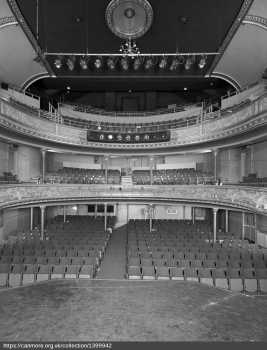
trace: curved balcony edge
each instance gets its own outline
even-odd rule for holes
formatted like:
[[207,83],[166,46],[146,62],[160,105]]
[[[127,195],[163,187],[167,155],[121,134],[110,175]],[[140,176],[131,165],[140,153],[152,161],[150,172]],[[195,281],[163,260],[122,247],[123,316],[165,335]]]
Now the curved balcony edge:
[[98,201],[103,202],[129,202],[140,203],[149,202],[169,204],[180,203],[188,203],[202,207],[213,207],[243,211],[247,211],[267,215],[267,189],[261,188],[238,186],[191,185],[159,186],[145,186],[93,185],[49,184],[42,185],[23,184],[19,185],[10,185],[0,186],[0,209],[16,208],[43,205],[51,206],[69,204],[74,202],[81,203]]

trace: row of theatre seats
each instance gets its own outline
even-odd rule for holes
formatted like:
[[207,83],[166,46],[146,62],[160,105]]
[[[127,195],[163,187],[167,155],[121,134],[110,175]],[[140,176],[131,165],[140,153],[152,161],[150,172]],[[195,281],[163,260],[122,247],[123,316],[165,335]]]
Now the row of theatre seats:
[[258,177],[256,173],[253,173],[249,174],[247,175],[249,176],[243,177],[243,181],[241,183],[242,185],[255,186],[260,186],[264,187],[267,186],[267,177]]
[[3,172],[3,175],[0,176],[0,184],[14,184],[19,182],[17,178],[17,175],[15,175],[10,172]]
[[111,170],[113,169],[107,171],[107,180],[105,170],[99,169],[93,169],[71,168],[65,167],[60,169],[56,172],[47,174],[45,180],[48,183],[60,183],[83,184],[105,184],[106,182],[109,184],[120,184],[120,170]]
[[2,246],[0,252],[0,287],[11,287],[57,278],[94,278],[95,274],[104,255],[110,234],[103,231],[103,223],[101,219],[93,219],[85,217],[74,217],[68,216],[69,222],[63,224],[56,218],[48,227],[45,241],[35,240],[29,240],[19,241],[11,245],[7,244]]
[[180,221],[179,223],[161,222],[156,223],[156,231],[149,232],[148,225],[144,222],[131,222],[128,229],[127,258],[127,275],[129,279],[164,279],[198,281],[203,283],[236,291],[261,292],[267,292],[267,250],[259,248],[247,241],[229,239],[224,242],[211,243],[207,238],[209,234],[202,230],[207,230],[207,224],[188,225],[186,222]]
[[190,184],[214,184],[214,177],[209,174],[197,171],[193,168],[186,168],[184,169],[176,169],[154,170],[152,172],[152,180],[151,178],[151,174],[149,170],[134,170],[132,175],[133,183],[139,185],[146,185],[151,183],[157,185],[173,185],[177,184],[181,185]]

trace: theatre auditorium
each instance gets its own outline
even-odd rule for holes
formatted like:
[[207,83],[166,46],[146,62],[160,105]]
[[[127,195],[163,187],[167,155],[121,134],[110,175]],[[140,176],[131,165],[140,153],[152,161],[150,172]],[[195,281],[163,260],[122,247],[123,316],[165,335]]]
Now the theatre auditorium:
[[267,342],[267,6],[266,0],[29,0],[0,0],[0,342],[102,342],[107,348],[114,342],[178,342]]

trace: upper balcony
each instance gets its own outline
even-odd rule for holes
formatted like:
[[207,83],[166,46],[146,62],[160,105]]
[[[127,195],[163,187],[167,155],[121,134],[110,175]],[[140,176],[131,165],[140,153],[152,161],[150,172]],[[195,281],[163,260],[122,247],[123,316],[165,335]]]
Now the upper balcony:
[[35,99],[32,104],[28,95],[27,100],[23,100],[23,96],[14,96],[9,91],[1,90],[0,111],[0,132],[2,137],[17,142],[22,142],[38,146],[56,149],[82,152],[99,153],[111,152],[118,153],[154,153],[169,153],[187,149],[213,148],[230,145],[238,145],[253,140],[259,140],[266,137],[267,105],[267,96],[264,81],[234,96],[228,96],[221,101],[221,108],[215,111],[205,110],[201,107],[193,107],[183,111],[154,115],[140,116],[104,115],[75,111],[69,106],[62,106],[57,110],[43,111],[36,107],[39,101]]

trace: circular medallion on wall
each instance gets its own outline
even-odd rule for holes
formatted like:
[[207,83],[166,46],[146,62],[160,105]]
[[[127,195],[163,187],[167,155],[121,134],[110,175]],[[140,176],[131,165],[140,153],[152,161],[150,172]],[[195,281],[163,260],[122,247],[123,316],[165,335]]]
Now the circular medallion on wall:
[[153,18],[153,10],[150,4],[147,0],[112,0],[107,7],[106,12],[106,21],[109,28],[115,35],[123,39],[136,39],[144,35],[148,31],[152,24]]

